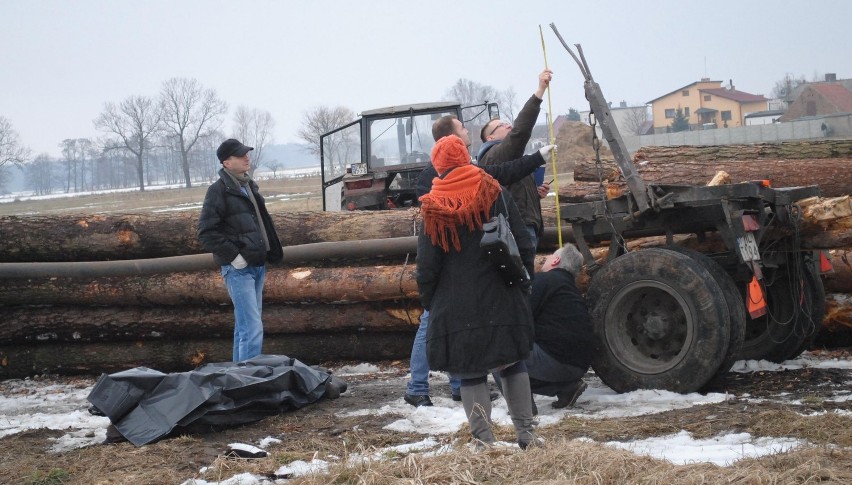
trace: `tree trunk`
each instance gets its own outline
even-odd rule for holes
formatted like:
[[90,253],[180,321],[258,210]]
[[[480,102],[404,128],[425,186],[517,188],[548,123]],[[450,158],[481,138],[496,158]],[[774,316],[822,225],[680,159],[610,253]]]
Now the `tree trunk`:
[[[57,262],[123,260],[168,257],[204,253],[195,236],[196,212],[70,216],[0,216],[0,262]],[[348,241],[412,236],[418,223],[418,209],[384,211],[324,212],[298,212],[272,215],[284,246],[333,241]],[[810,198],[799,202],[803,219],[802,232],[811,235],[813,247],[846,247],[852,245],[852,201],[847,196],[834,198]],[[600,196],[598,183],[582,183],[560,188],[560,202],[598,200]],[[542,210],[545,228],[556,227],[554,198],[543,199]],[[617,193],[624,188],[622,183],[608,187]],[[819,231],[841,231],[835,234],[821,235]]]
[[[755,160],[738,158],[734,160],[699,160],[686,157],[671,158],[652,158],[635,163],[638,172],[645,183],[668,185],[706,185],[718,171],[724,171],[729,174],[733,183],[769,179],[773,187],[785,187],[819,185],[822,197],[832,197],[846,195],[852,192],[852,158],[775,159],[769,160]],[[598,181],[597,172],[593,166],[584,161],[576,166],[574,176],[577,181]],[[603,171],[604,179],[611,181],[621,181],[614,163],[606,165]]]
[[[199,211],[135,214],[60,216],[0,216],[0,262],[58,262],[156,258],[205,253],[195,236]],[[409,236],[416,234],[418,209],[407,210],[334,212],[305,211],[271,215],[283,246],[291,246],[319,242],[363,240]]]
[[602,189],[598,182],[576,182],[559,187],[559,199],[561,203],[577,203],[601,200],[602,192],[606,198],[614,198],[622,195],[626,188],[626,184],[620,182],[606,183]]
[[[159,274],[142,276],[82,278],[54,277],[19,279],[8,278],[0,280],[0,305],[120,305],[124,306],[230,304],[230,297],[218,270]],[[410,299],[417,299],[418,293],[414,274],[415,266],[413,260],[409,265],[323,268],[304,268],[288,269],[272,265],[267,268],[264,295],[264,304],[301,303],[342,303]]]
[[704,161],[729,160],[801,159],[852,158],[852,140],[818,140],[814,141],[796,141],[773,143],[697,146],[661,146],[643,147],[638,150],[634,156],[634,161],[643,160],[652,160],[659,161],[664,160],[677,161],[685,159]]
[[852,331],[852,294],[846,293],[829,293],[826,299],[826,314],[823,323],[824,330],[830,333],[843,332],[848,332]]
[[852,293],[852,248],[843,248],[839,249],[833,249],[828,251],[830,261],[833,268],[832,272],[825,274],[825,288],[827,292],[838,293]]
[[[74,306],[34,306],[0,307],[0,344],[31,344],[55,342],[102,342],[136,340],[157,340],[190,339],[199,337],[229,339],[233,336],[234,314],[231,305],[207,306],[158,307]],[[268,305],[263,308],[264,334],[327,333],[351,331],[404,331],[416,328],[422,311],[418,303],[410,299],[397,302],[368,302],[351,304],[285,305]]]
[[[173,340],[169,339],[86,343],[45,343],[21,345],[0,345],[0,379],[21,378],[38,374],[85,374],[94,375],[117,372],[140,366],[148,367],[164,372],[179,372],[188,371],[204,363],[231,361],[233,344],[231,338]],[[409,356],[416,326],[405,331],[395,332],[358,332],[327,334],[293,334],[264,336],[263,353],[292,356],[308,364],[321,364],[325,362],[353,360],[358,362],[403,359]]]
[[[828,198],[820,197],[813,197],[801,200],[797,203],[801,210],[802,230],[811,233],[852,229],[852,197],[846,195],[839,197]],[[851,186],[848,192],[852,192]]]

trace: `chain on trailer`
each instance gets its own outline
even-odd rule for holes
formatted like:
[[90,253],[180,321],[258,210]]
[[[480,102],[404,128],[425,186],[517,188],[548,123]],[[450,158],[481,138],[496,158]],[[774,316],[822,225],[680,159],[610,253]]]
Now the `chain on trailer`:
[[[598,181],[598,193],[601,201],[606,201],[606,187],[604,187],[603,168],[602,162],[600,156],[600,150],[601,142],[597,135],[596,127],[597,123],[594,111],[590,111],[589,119],[592,130],[592,145],[595,155],[595,164]],[[620,232],[616,230],[612,221],[614,217],[609,208],[605,204],[605,218],[613,232],[613,236],[621,249],[625,253],[629,252],[627,245]]]

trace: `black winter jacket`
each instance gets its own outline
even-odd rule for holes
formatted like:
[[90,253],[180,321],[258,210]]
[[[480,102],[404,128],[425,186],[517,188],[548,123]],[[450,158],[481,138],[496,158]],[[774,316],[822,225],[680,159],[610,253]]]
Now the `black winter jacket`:
[[[479,246],[483,231],[470,231],[463,225],[458,227],[461,251],[444,252],[441,247],[432,245],[430,236],[421,233],[418,239],[417,266],[416,277],[423,307],[430,310],[430,321],[427,332],[427,356],[430,368],[455,373],[484,373],[499,366],[525,359],[531,350],[533,341],[533,323],[528,297],[521,288],[506,286],[493,264],[487,260]],[[532,276],[535,252],[516,205],[506,193],[509,221],[525,265]],[[497,211],[507,214],[500,196],[491,209],[491,216]]]
[[[242,193],[239,185],[221,168],[219,172],[220,179],[208,187],[198,224],[197,236],[204,249],[213,253],[215,261],[220,265],[230,264],[240,253],[250,266],[261,266],[268,262],[279,262],[283,256],[283,250],[263,198],[259,193],[257,184],[252,180],[248,186],[253,194],[266,230],[266,234],[261,235],[256,219],[256,212],[250,199]],[[270,249],[267,253],[264,239],[269,241]]]
[[[523,155],[526,145],[531,137],[532,131],[539,114],[542,100],[533,95],[524,105],[514,122],[511,132],[499,143],[492,146],[478,158],[478,165],[484,168],[495,165],[499,165],[518,158]],[[533,175],[529,175],[521,180],[510,185],[509,189],[527,225],[534,225],[540,234],[543,227],[542,220],[540,199]]]
[[[494,178],[503,186],[508,186],[524,179],[529,176],[540,166],[546,162],[537,150],[534,154],[522,156],[503,164],[481,167],[483,170]],[[418,198],[430,192],[431,190],[433,179],[439,175],[431,163],[419,174],[416,185],[416,197]]]
[[585,300],[576,285],[574,276],[566,270],[558,268],[549,271],[536,273],[532,286],[531,303],[535,324],[535,341],[542,349],[559,362],[587,369],[590,365],[595,351],[598,347]]

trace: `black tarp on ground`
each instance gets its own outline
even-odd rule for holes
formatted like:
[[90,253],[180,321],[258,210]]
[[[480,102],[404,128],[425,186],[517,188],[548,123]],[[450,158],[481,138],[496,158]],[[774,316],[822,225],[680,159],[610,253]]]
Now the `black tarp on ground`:
[[[193,424],[230,425],[245,424],[287,410],[298,409],[323,397],[332,378],[329,372],[307,365],[295,359],[279,355],[262,355],[243,362],[210,363],[188,372],[166,374],[144,367],[101,376],[87,398],[94,408],[110,418],[112,425],[128,440],[138,447],[164,437],[177,427]],[[336,391],[331,389],[329,394],[335,397],[345,390],[345,383],[335,378]]]

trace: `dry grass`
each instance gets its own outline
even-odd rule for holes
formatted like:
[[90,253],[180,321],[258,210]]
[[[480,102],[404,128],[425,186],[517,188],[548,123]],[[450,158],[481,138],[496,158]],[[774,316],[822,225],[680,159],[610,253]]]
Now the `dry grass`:
[[[470,433],[466,426],[454,434],[438,436],[439,444],[450,444],[457,450],[434,457],[427,452],[382,452],[380,460],[364,460],[387,447],[423,440],[423,435],[387,431],[383,427],[400,417],[386,414],[343,417],[338,412],[350,409],[343,400],[322,402],[312,407],[266,419],[254,425],[167,439],[138,448],[126,443],[90,447],[59,454],[47,453],[52,437],[62,436],[62,431],[36,430],[5,437],[0,448],[0,483],[47,484],[148,484],[177,483],[193,478],[216,482],[246,471],[269,479],[283,465],[299,460],[309,462],[314,458],[331,463],[328,474],[295,478],[289,483],[598,483],[722,483],[773,484],[831,482],[852,484],[852,416],[834,413],[803,415],[816,411],[851,410],[852,403],[825,401],[831,390],[819,384],[834,373],[810,374],[802,370],[792,375],[756,376],[740,384],[754,393],[775,394],[794,376],[809,376],[798,397],[804,404],[757,403],[736,399],[657,414],[622,418],[584,419],[570,416],[538,431],[547,441],[547,448],[525,451],[514,449],[495,449],[475,454],[466,447]],[[696,440],[731,433],[749,432],[756,437],[789,437],[807,441],[810,445],[755,459],[743,459],[726,468],[706,463],[679,465],[602,445],[608,441],[629,441],[672,434],[686,429]],[[261,436],[274,436],[282,441],[267,447],[270,457],[253,461],[222,456],[227,442],[253,442]],[[359,386],[364,402],[379,402],[396,389],[394,380],[375,387]],[[513,428],[502,425],[495,430],[499,440],[514,442]],[[814,397],[807,404],[802,396]]]
[[672,484],[724,483],[775,484],[833,481],[847,484],[852,478],[852,451],[818,447],[810,447],[755,459],[744,459],[727,468],[705,463],[685,465],[674,465],[665,461],[636,455],[628,451],[610,448],[598,443],[559,439],[550,441],[546,448],[523,452],[510,449],[475,453],[466,449],[438,456],[408,455],[395,460],[386,460],[378,462],[362,462],[353,466],[336,465],[332,467],[327,475],[305,476],[290,481],[295,484],[356,483],[384,484],[417,483],[582,483],[606,484],[625,483]]

